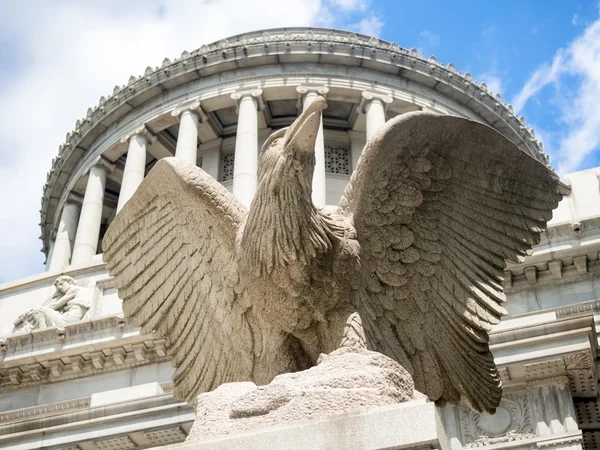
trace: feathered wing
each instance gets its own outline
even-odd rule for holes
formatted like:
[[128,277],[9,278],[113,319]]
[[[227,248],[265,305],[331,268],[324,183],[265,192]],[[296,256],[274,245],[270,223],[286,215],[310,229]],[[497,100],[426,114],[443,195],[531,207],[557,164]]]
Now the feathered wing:
[[235,292],[238,276],[235,260],[235,242],[238,226],[246,214],[245,208],[228,191],[199,168],[172,158],[166,158],[158,162],[111,224],[103,240],[104,259],[122,299],[124,313],[142,328],[143,333],[155,332],[165,339],[167,351],[177,369],[174,376],[175,395],[190,402],[201,392],[212,389],[225,382],[251,379],[253,359],[252,338],[240,299]]
[[402,362],[413,375],[417,389],[442,405],[463,400],[479,411],[493,412],[501,398],[501,382],[488,346],[488,331],[506,312],[502,306],[505,301],[502,284],[505,261],[521,261],[535,244],[561,198],[568,190],[553,172],[524,153],[499,133],[489,127],[461,118],[420,113],[402,115],[389,122],[368,142],[339,206],[340,212],[352,216],[361,248],[360,257],[365,287],[356,297],[356,307],[361,313],[370,346]]

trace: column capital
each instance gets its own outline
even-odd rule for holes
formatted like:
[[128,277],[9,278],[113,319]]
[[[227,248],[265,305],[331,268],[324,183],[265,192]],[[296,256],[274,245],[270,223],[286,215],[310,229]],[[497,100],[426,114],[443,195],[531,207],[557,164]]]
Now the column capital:
[[323,96],[324,98],[329,91],[329,87],[322,85],[300,85],[296,87],[296,92],[301,95],[304,95],[308,93],[314,93]]
[[177,105],[171,113],[172,117],[178,117],[183,113],[187,111],[197,114],[199,118],[202,123],[206,123],[209,118],[205,111],[201,107],[201,103],[199,99],[195,98],[183,102]]
[[120,142],[125,143],[136,137],[144,138],[147,144],[153,144],[156,140],[156,136],[147,128],[145,124],[137,128],[131,133],[122,137]]
[[72,203],[82,205],[83,203],[83,196],[80,195],[73,192],[70,192],[67,196],[65,203]]
[[114,163],[105,158],[101,156],[98,160],[94,165],[93,167],[101,167],[107,171],[107,173],[111,173],[115,170],[116,166]]
[[[326,100],[326,96],[330,89],[326,86],[320,85],[301,85],[296,87],[296,91],[298,94],[298,100],[296,104],[297,109],[301,112],[304,106],[304,102],[306,94],[313,94],[322,96],[324,100]],[[324,109],[327,109],[327,104],[325,102]]]
[[366,108],[367,104],[373,101],[380,101],[384,107],[392,103],[393,99],[391,95],[385,93],[366,90],[364,90],[361,94],[362,97],[360,105],[360,110],[364,113],[366,113]]
[[263,90],[259,88],[251,88],[253,89],[239,90],[232,93],[230,97],[236,101],[236,107],[239,108],[239,104],[241,100],[245,97],[251,97],[256,99],[259,112],[263,110],[265,106],[262,96]]

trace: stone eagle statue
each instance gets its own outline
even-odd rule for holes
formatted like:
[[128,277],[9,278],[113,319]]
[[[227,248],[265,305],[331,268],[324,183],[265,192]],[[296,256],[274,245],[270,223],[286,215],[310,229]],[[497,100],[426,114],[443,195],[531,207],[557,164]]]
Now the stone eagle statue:
[[170,157],[158,162],[110,226],[103,240],[104,258],[123,302],[123,311],[146,333],[154,332],[165,339],[167,351],[177,369],[173,377],[176,397],[192,402],[197,395],[227,382],[250,381],[263,385],[279,374],[313,367],[321,353],[328,353],[343,345],[361,345],[395,359],[413,375],[415,387],[439,405],[464,401],[477,411],[493,412],[501,399],[501,381],[488,345],[488,333],[505,313],[502,283],[506,261],[522,261],[539,239],[555,207],[568,190],[555,173],[526,154],[492,128],[466,119],[420,112],[401,115],[387,122],[367,144],[336,211],[317,208],[311,201],[311,183],[315,161],[314,146],[325,100],[317,98],[289,128],[274,132],[264,144],[259,157],[257,192],[248,212],[220,183],[197,167]]

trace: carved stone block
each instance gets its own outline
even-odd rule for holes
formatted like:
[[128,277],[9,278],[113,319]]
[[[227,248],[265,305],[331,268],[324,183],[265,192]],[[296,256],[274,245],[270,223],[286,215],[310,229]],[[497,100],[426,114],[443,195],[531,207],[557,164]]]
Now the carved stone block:
[[491,415],[478,413],[463,405],[458,406],[464,448],[482,447],[507,442],[529,439],[535,437],[527,395],[505,394],[495,414]]
[[199,395],[196,408],[196,418],[188,440],[203,439],[212,436],[219,436],[297,421],[317,418],[380,405],[386,405],[418,399],[425,399],[424,395],[415,391],[412,379],[406,370],[396,362],[381,354],[362,349],[341,348],[322,358],[320,364],[308,370],[277,376],[269,385],[258,387],[252,382],[223,384],[213,392]]

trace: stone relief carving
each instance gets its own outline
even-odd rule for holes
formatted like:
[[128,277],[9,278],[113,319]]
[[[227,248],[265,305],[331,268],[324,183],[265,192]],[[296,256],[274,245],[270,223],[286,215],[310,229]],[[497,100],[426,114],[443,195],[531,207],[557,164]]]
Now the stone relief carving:
[[565,355],[564,359],[567,370],[586,369],[591,369],[592,365],[591,360],[591,356],[589,352],[580,352],[575,354]]
[[574,395],[581,397],[590,397],[595,398],[598,394],[598,388],[596,375],[592,363],[592,358],[590,352],[581,352],[564,356],[564,361],[569,381],[570,388]]
[[91,299],[87,288],[88,280],[82,280],[77,283],[72,277],[66,276],[60,276],[55,280],[54,285],[56,289],[55,293],[45,301],[40,307],[32,309],[22,314],[15,319],[13,332],[28,332],[35,329],[44,328],[54,326],[63,326],[83,319],[90,307]]
[[387,122],[367,144],[336,211],[316,208],[311,199],[316,141],[325,100],[318,96],[288,129],[278,130],[266,140],[259,158],[258,189],[249,210],[202,169],[171,157],[158,162],[114,220],[103,238],[104,258],[123,303],[123,310],[144,333],[154,332],[162,338],[176,368],[174,395],[193,403],[198,394],[228,382],[247,381],[265,385],[277,375],[312,368],[322,353],[327,354],[342,346],[365,347],[393,358],[412,374],[416,389],[441,405],[466,400],[475,410],[493,412],[501,399],[501,381],[488,346],[488,331],[506,313],[501,282],[506,260],[518,261],[528,254],[561,198],[568,190],[557,175],[493,129],[466,119],[420,112],[401,115]]
[[527,439],[535,437],[531,419],[531,415],[527,395],[505,394],[502,399],[494,415],[478,413],[463,405],[459,405],[459,414],[464,448],[482,447],[502,443]]

